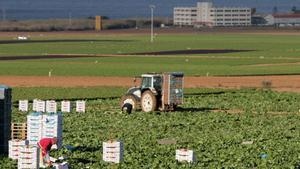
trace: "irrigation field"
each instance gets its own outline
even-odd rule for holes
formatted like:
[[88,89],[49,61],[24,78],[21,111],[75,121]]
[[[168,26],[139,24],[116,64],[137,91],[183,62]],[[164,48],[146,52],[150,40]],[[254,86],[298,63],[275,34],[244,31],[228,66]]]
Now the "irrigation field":
[[[69,54],[81,55],[86,57],[81,58],[30,60],[22,60],[10,61],[4,60],[0,62],[0,75],[37,75],[39,76],[48,75],[49,70],[53,70],[53,75],[64,76],[135,76],[145,72],[176,71],[184,71],[187,76],[202,75],[237,75],[281,74],[297,74],[300,72],[299,59],[300,46],[299,35],[286,35],[282,34],[278,35],[246,34],[212,34],[208,33],[194,34],[158,34],[153,45],[149,41],[149,37],[143,34],[128,34],[122,35],[82,33],[55,34],[39,33],[31,34],[31,41],[23,41],[10,42],[17,34],[2,35],[0,42],[0,56],[38,56],[58,54],[62,55]],[[124,57],[124,54],[166,51],[173,51],[176,50],[184,50],[188,51],[195,50],[251,50],[247,52],[221,53],[189,54],[154,56],[146,55],[130,56]],[[101,57],[87,57],[86,54],[93,55],[101,55]]]
[[[116,87],[112,86],[91,85],[82,87],[69,85],[61,86],[25,85],[21,82],[13,87],[13,99],[15,103],[20,99],[32,99],[36,98],[45,99],[67,100],[87,99],[87,113],[64,113],[64,144],[74,146],[75,150],[71,152],[65,149],[52,152],[52,156],[66,155],[72,168],[254,168],[300,168],[300,127],[299,104],[300,94],[296,93],[277,92],[264,88],[260,88],[224,89],[221,84],[215,87],[219,89],[185,88],[185,103],[180,111],[172,113],[156,112],[147,114],[140,112],[136,112],[129,115],[119,112],[119,98],[127,89],[128,85]],[[52,77],[47,78],[89,78],[114,77],[131,78],[146,72],[183,71],[187,77],[192,78],[199,76],[208,78],[212,76],[216,79],[220,76],[281,75],[276,79],[292,76],[295,84],[300,81],[296,75],[300,74],[300,33],[253,33],[249,32],[213,33],[194,32],[174,34],[158,33],[153,44],[149,43],[149,37],[142,33],[94,33],[79,32],[75,33],[23,33],[22,35],[31,34],[30,41],[12,41],[21,33],[0,33],[0,83],[2,78],[38,78],[46,78],[51,70]],[[102,161],[102,141],[108,140],[111,136],[125,142],[124,162],[119,165],[110,165]],[[197,158],[197,162],[193,164],[181,164],[175,161],[175,151],[179,148],[189,148],[195,151]],[[0,157],[0,168],[15,168],[17,163],[4,157]],[[13,122],[24,122],[26,114],[18,112],[17,107],[13,107]],[[175,145],[161,145],[156,141],[167,138],[177,140]],[[150,52],[162,52],[168,51],[166,55],[155,55]],[[253,144],[242,144],[249,141]],[[223,52],[212,52],[218,50]],[[237,52],[226,52],[228,50]]]

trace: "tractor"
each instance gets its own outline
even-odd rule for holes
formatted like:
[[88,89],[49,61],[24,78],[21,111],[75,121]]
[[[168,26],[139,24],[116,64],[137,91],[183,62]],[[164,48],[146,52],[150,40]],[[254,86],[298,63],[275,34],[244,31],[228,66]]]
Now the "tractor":
[[149,73],[141,75],[141,85],[138,87],[133,87],[129,89],[126,93],[121,99],[120,104],[122,111],[130,113],[132,111],[140,110],[140,109],[144,112],[150,112],[158,110],[163,111],[174,111],[178,105],[183,104],[183,80],[184,74],[180,72],[167,72],[165,73]]

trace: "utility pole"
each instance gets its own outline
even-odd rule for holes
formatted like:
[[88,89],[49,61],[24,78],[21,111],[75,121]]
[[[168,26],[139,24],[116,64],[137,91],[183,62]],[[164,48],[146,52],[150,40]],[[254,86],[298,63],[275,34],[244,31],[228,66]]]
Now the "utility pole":
[[155,5],[151,5],[149,6],[151,10],[151,43],[153,43],[154,39],[154,22],[153,24],[154,13]]
[[71,27],[72,23],[72,12],[69,12],[69,27]]
[[6,12],[5,8],[2,8],[2,21],[6,21]]

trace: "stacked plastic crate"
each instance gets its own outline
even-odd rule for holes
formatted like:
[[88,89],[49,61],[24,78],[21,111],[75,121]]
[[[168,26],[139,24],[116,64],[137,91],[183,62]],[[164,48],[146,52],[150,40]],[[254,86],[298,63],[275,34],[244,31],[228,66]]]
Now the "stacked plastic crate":
[[176,150],[176,160],[180,162],[187,162],[192,163],[196,161],[195,155],[193,151],[192,150],[184,149],[178,149],[180,150]]
[[84,101],[76,101],[76,112],[85,112],[86,110],[86,102]]
[[39,163],[40,149],[35,146],[22,146],[20,149],[20,151],[18,161],[18,169],[39,169]]
[[27,112],[28,110],[28,100],[19,100],[19,111],[23,112]]
[[43,122],[42,124],[43,117],[42,113],[36,112],[32,112],[34,113],[30,113],[27,117],[27,140],[29,140],[29,144],[32,145],[37,145],[37,142],[42,138]]
[[69,101],[62,101],[61,104],[61,111],[64,112],[71,112],[71,102]]
[[51,113],[57,112],[57,104],[55,100],[49,100],[47,101],[46,102],[46,112]]
[[27,146],[29,142],[27,141],[29,140],[10,140],[9,143],[9,158],[16,160],[19,158],[21,148],[24,146]]
[[123,159],[123,143],[120,141],[110,141],[106,142],[103,142],[103,161],[114,163],[120,163]]
[[54,146],[54,148],[58,148],[58,149],[62,147],[62,136],[63,122],[63,118],[61,113],[48,113],[43,115],[43,121],[42,125],[43,125],[42,137],[45,138],[50,138],[57,137],[57,147]]
[[36,99],[34,99],[33,102],[33,111],[40,112],[45,112],[46,104],[46,102],[42,100]]

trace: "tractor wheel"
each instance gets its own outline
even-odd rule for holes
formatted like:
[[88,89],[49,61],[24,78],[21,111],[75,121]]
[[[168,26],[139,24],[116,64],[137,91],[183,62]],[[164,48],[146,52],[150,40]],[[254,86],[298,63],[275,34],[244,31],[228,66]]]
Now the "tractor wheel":
[[125,104],[129,105],[128,104],[132,105],[132,110],[134,111],[138,109],[138,99],[133,95],[128,94],[123,96],[122,97],[120,102],[120,106],[122,110]]
[[156,110],[157,108],[157,100],[153,93],[152,92],[148,90],[149,91],[145,91],[142,95],[141,100],[141,105],[142,111],[147,112],[151,112]]

